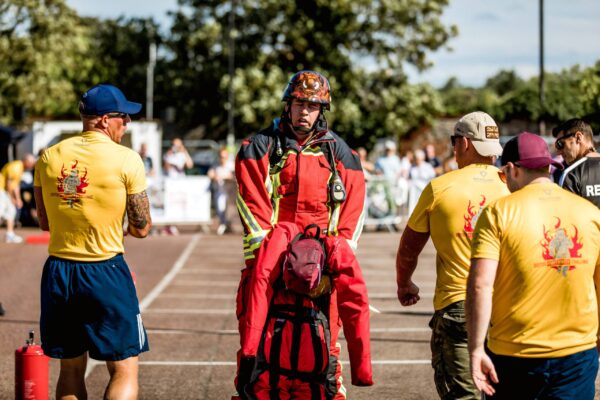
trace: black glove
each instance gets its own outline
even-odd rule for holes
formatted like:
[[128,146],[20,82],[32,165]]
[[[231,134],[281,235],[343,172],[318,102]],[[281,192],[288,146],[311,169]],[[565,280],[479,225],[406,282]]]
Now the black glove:
[[256,359],[255,355],[250,357],[242,357],[240,361],[237,384],[237,390],[239,395],[242,400],[246,400],[250,398],[246,392],[247,387],[250,382],[253,373],[256,367]]

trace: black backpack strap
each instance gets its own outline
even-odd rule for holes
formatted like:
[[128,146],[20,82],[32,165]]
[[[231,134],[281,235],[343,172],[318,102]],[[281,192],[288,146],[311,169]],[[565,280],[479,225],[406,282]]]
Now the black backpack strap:
[[314,228],[316,230],[316,234],[314,235],[314,239],[319,240],[320,240],[321,232],[321,231],[320,227],[316,224],[310,224],[305,227],[303,235],[304,237],[308,237],[308,232],[309,230]]
[[270,391],[270,399],[279,399],[278,387],[280,376],[279,370],[280,368],[280,358],[282,343],[283,332],[282,332],[285,321],[284,319],[275,319],[274,328],[270,353],[269,379]]
[[326,157],[330,165],[330,169],[332,173],[332,175],[339,175],[339,174],[336,167],[336,160],[334,150],[331,141],[327,141],[322,148],[322,150]]
[[304,316],[302,311],[303,299],[301,296],[296,296],[296,300],[295,305],[297,310],[295,314],[293,326],[291,351],[290,358],[290,365],[292,370],[297,371],[298,367],[299,354],[301,334],[302,320]]

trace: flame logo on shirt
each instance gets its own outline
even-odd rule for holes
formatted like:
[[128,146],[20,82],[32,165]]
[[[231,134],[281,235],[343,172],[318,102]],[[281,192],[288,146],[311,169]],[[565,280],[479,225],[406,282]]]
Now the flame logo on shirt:
[[88,172],[87,167],[82,174],[78,168],[78,159],[74,163],[71,167],[69,173],[63,164],[61,170],[61,176],[57,177],[57,183],[58,197],[65,201],[72,207],[74,203],[80,202],[81,198],[86,197],[91,198],[91,196],[86,195],[85,189],[89,184],[87,177]]
[[556,217],[557,222],[552,228],[547,230],[545,225],[543,225],[543,234],[544,238],[540,243],[543,249],[542,256],[546,261],[545,265],[554,269],[566,276],[566,272],[576,268],[574,259],[581,258],[580,250],[583,246],[582,240],[579,236],[579,230],[573,224],[571,233],[567,228],[561,227],[561,222],[560,218]]
[[482,200],[478,204],[474,204],[470,199],[467,208],[467,212],[464,216],[465,223],[464,224],[464,231],[471,240],[472,238],[473,232],[477,221],[483,210],[487,198],[483,195],[481,195]]

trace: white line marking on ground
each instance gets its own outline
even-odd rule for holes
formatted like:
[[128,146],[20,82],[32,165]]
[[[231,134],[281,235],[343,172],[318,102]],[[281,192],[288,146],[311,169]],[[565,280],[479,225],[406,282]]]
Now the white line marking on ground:
[[378,314],[382,313],[376,308],[371,305],[369,305],[369,309],[374,312]]
[[162,293],[161,298],[167,298],[190,299],[216,299],[220,300],[224,299],[235,300],[235,293],[229,294],[216,294],[194,293]]
[[415,332],[431,332],[431,328],[412,327],[414,328],[371,328],[370,331],[372,333],[394,333]]
[[220,287],[235,287],[239,284],[239,280],[223,281],[198,280],[197,280],[184,280],[180,281],[172,282],[170,286],[199,286]]
[[222,330],[206,331],[198,332],[191,330],[178,330],[172,329],[174,330],[166,329],[147,329],[147,333],[156,334],[173,334],[177,335],[192,334],[214,334],[229,335],[238,334],[238,330],[233,329],[229,330]]
[[[236,361],[140,361],[139,366],[236,366]],[[431,360],[372,360],[371,365],[431,365]],[[341,363],[347,365],[350,363],[346,360],[342,360]]]
[[200,268],[189,267],[183,268],[180,272],[180,274],[197,274],[208,273],[212,275],[229,275],[240,274],[240,269],[230,269],[208,268]]
[[225,315],[234,314],[235,310],[233,309],[158,309],[149,309],[144,312],[146,314],[154,313],[163,314],[196,314],[219,315]]
[[[198,332],[194,330],[168,329],[147,329],[147,333],[152,334],[172,334],[177,335],[194,334],[209,334],[232,335],[237,335],[239,330],[233,329],[228,329],[209,331],[210,330]],[[404,333],[427,332],[431,332],[431,329],[427,327],[406,327],[404,328],[371,328],[370,331],[372,333]]]
[[[158,296],[173,279],[179,270],[181,270],[183,266],[190,256],[196,244],[201,236],[200,234],[195,234],[192,238],[190,242],[173,265],[171,269],[153,289],[145,297],[139,304],[140,312],[143,312]],[[104,363],[92,359],[88,359],[88,363],[86,367],[85,380],[90,375],[95,367]]]

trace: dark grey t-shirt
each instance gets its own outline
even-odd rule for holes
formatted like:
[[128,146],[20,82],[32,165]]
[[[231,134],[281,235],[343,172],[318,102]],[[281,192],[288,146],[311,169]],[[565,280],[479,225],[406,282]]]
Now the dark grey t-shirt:
[[560,180],[559,185],[566,189],[587,199],[600,208],[600,157],[584,157],[575,162],[564,170]]

